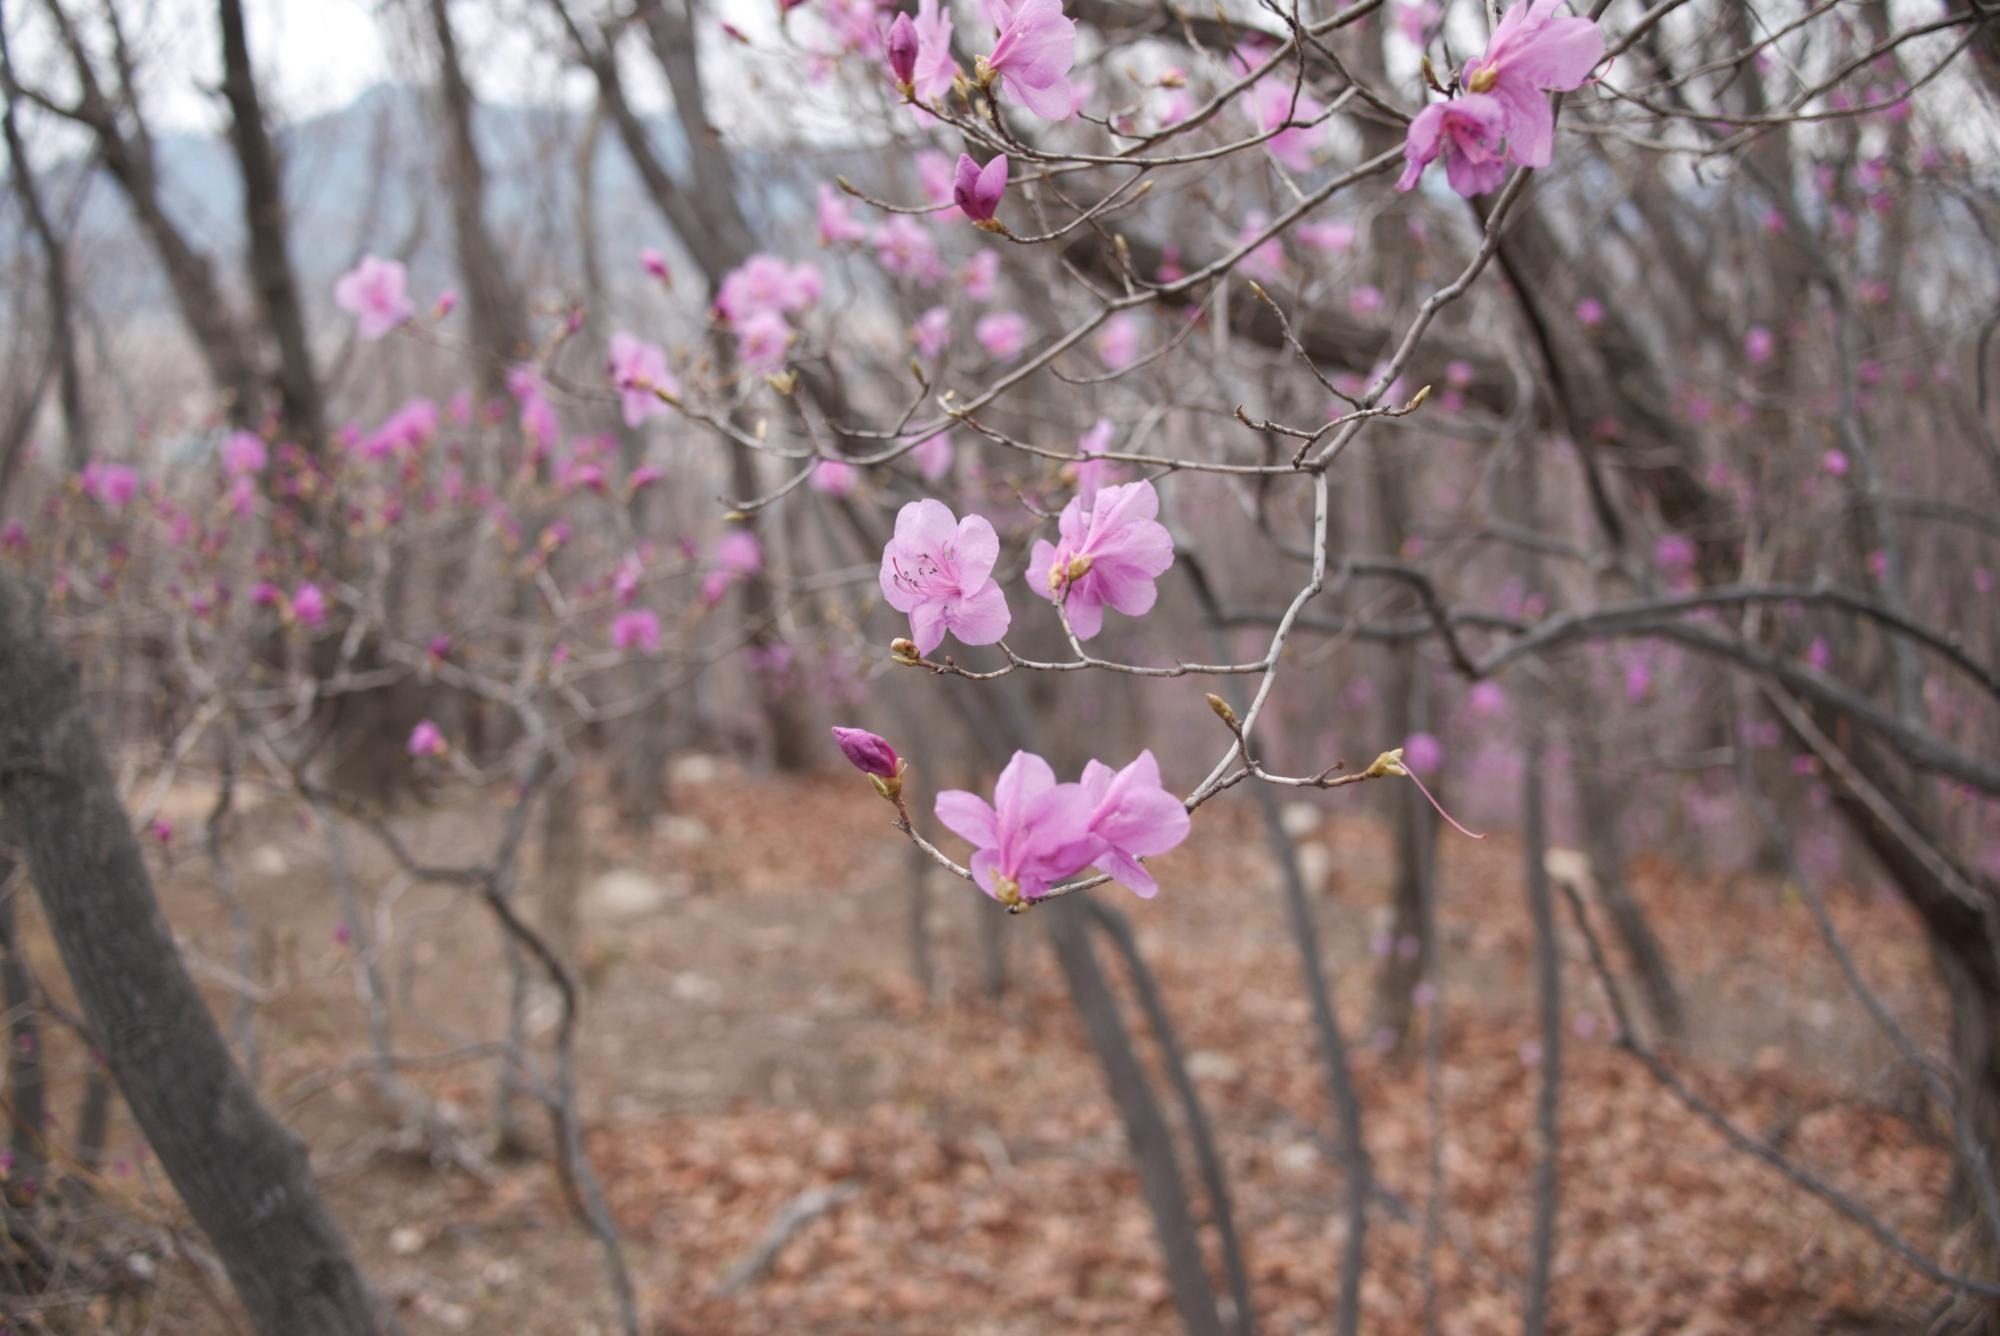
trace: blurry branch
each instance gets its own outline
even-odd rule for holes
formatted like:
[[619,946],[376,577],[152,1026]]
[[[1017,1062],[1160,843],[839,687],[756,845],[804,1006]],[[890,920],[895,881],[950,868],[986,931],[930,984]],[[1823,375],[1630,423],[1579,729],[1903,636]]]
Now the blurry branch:
[[[1546,778],[1546,746],[1541,720],[1530,718],[1522,776],[1524,816],[1523,848],[1530,919],[1535,927],[1534,956],[1541,1047],[1536,1117],[1538,1140],[1530,1263],[1523,1324],[1524,1332],[1537,1336],[1548,1327],[1548,1294],[1554,1251],[1559,1182],[1561,1057],[1563,1041],[1560,952],[1547,859]],[[1539,700],[1529,706],[1531,710],[1542,708]]]
[[1585,942],[1590,962],[1615,1018],[1617,1046],[1634,1056],[1663,1089],[1737,1150],[1759,1160],[1869,1233],[1876,1241],[1937,1284],[1990,1299],[2000,1298],[2000,1285],[1947,1270],[1881,1220],[1862,1203],[1787,1156],[1775,1146],[1742,1129],[1716,1106],[1693,1090],[1650,1046],[1640,1039],[1632,1025],[1625,1001],[1581,898],[1572,885],[1560,883]]
[[[72,471],[80,469],[93,452],[92,436],[77,347],[75,306],[67,238],[58,235],[45,203],[21,133],[19,111],[20,97],[4,23],[0,23],[0,131],[4,133],[10,182],[42,258],[51,352],[58,379],[58,396],[65,428],[65,465]],[[0,497],[4,497],[11,476],[16,439],[10,431],[8,438],[0,439]],[[40,387],[24,401],[31,408],[39,404]]]
[[714,1288],[715,1295],[722,1298],[734,1298],[755,1284],[769,1269],[792,1238],[821,1216],[836,1209],[859,1193],[860,1185],[852,1180],[842,1180],[831,1184],[808,1189],[791,1198],[781,1209],[755,1247],[735,1264]]
[[255,427],[260,416],[261,385],[249,339],[221,288],[210,257],[198,250],[167,212],[153,153],[153,141],[137,102],[137,69],[113,5],[106,6],[106,17],[113,31],[115,84],[107,91],[94,58],[61,0],[41,0],[81,90],[75,103],[63,103],[30,87],[20,87],[22,97],[90,132],[100,160],[123,192],[164,271],[181,320],[202,355],[216,391],[224,397],[231,420],[240,427]]

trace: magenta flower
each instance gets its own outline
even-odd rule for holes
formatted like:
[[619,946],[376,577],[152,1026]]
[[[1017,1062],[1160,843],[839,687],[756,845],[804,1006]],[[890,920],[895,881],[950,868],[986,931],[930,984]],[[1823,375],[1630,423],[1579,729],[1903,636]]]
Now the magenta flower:
[[1005,633],[1012,619],[1003,593],[991,574],[999,554],[999,540],[990,522],[975,514],[958,521],[947,506],[933,498],[906,504],[898,513],[893,537],[885,547],[878,583],[891,607],[910,616],[911,637],[922,655],[935,650],[948,631],[966,645],[995,644]]
[[1008,94],[1037,115],[1050,120],[1062,121],[1074,114],[1077,98],[1067,78],[1075,58],[1075,22],[1062,14],[1062,0],[1025,0],[1004,19],[992,53],[979,59],[977,70],[981,84],[988,87],[997,79]]
[[610,340],[608,375],[620,394],[623,421],[628,428],[636,428],[651,416],[666,410],[656,391],[677,393],[677,386],[667,370],[666,357],[663,348],[619,331]]
[[1156,519],[1160,502],[1152,483],[1143,480],[1102,489],[1087,512],[1079,498],[1072,498],[1059,517],[1060,544],[1036,541],[1027,571],[1030,587],[1040,596],[1062,604],[1077,639],[1088,639],[1100,632],[1105,604],[1128,616],[1140,616],[1151,610],[1157,598],[1156,579],[1174,563],[1172,536]]
[[884,271],[895,277],[906,278],[923,287],[933,286],[944,277],[945,268],[929,232],[921,225],[906,215],[896,215],[877,229],[871,240],[878,262]]
[[937,0],[920,0],[914,25],[919,45],[912,81],[914,94],[919,101],[934,102],[948,92],[959,72],[950,52],[953,23],[950,11]]
[[761,546],[756,536],[747,529],[731,528],[718,540],[714,555],[715,563],[723,570],[733,575],[749,575],[762,568]]
[[432,320],[442,321],[450,316],[455,310],[460,298],[454,289],[444,289],[436,298],[432,311]]
[[994,899],[1011,906],[1037,900],[1055,884],[1078,873],[1104,851],[1104,842],[1089,829],[1094,810],[1081,784],[1058,784],[1046,759],[1018,750],[998,779],[992,805],[969,791],[953,790],[938,793],[934,811],[940,823],[976,847],[969,865],[977,885]]
[[1109,320],[1093,341],[1093,347],[1099,358],[1108,369],[1115,371],[1123,370],[1138,359],[1140,324],[1137,318],[1129,314],[1120,314]]
[[895,85],[907,95],[913,93],[913,83],[920,44],[915,25],[908,13],[898,13],[889,28],[884,41],[884,51]]
[[982,250],[959,271],[959,283],[966,295],[974,301],[983,302],[992,300],[996,296],[999,265],[999,254],[993,250]]
[[1406,767],[1422,771],[1433,771],[1441,764],[1443,755],[1441,743],[1435,735],[1428,732],[1418,732],[1410,735],[1403,745],[1403,759]]
[[83,492],[108,510],[120,511],[133,500],[138,491],[139,479],[136,470],[126,465],[100,462],[94,459],[86,463],[78,476],[79,486]]
[[1104,848],[1094,860],[1095,866],[1144,898],[1152,898],[1159,889],[1156,881],[1137,859],[1166,853],[1187,839],[1191,822],[1183,802],[1162,786],[1157,762],[1151,750],[1146,750],[1120,772],[1093,759],[1085,766],[1080,785],[1091,810],[1089,829],[1103,841]]
[[1258,131],[1269,136],[1264,145],[1282,165],[1295,172],[1306,172],[1312,167],[1314,142],[1321,128],[1313,124],[1325,111],[1324,106],[1289,82],[1267,81],[1255,86],[1250,95],[1250,111]]
[[1304,247],[1332,252],[1343,252],[1352,248],[1357,236],[1356,227],[1352,223],[1336,220],[1314,224],[1302,224],[1294,229],[1293,236]]
[[1594,329],[1601,325],[1605,316],[1605,308],[1601,302],[1591,297],[1585,297],[1578,301],[1575,308],[1575,316],[1579,324],[1588,329]]
[[324,623],[327,611],[326,597],[316,584],[306,583],[298,587],[291,597],[289,604],[292,617],[306,626],[317,628]]
[[449,749],[444,735],[436,722],[426,719],[419,722],[413,729],[408,739],[407,748],[409,755],[414,758],[427,757],[442,757]]
[[952,223],[965,215],[953,202],[956,185],[956,170],[954,161],[942,152],[926,149],[916,153],[915,162],[920,187],[925,197],[934,207],[926,216],[926,221],[938,224]]
[[839,498],[845,498],[851,494],[858,482],[858,472],[852,464],[845,461],[832,459],[821,459],[815,463],[808,484],[813,490]]
[[231,434],[223,444],[222,459],[226,473],[233,477],[261,473],[268,465],[268,450],[262,438],[253,432],[239,431]]
[[956,164],[952,197],[960,210],[975,223],[985,224],[992,221],[1006,189],[1009,170],[1009,160],[1005,154],[999,154],[982,167],[968,155],[961,154]]
[[664,255],[654,247],[641,248],[639,256],[643,270],[652,277],[666,283],[671,283],[670,271]]
[[[1076,488],[1075,499],[1085,511],[1091,510],[1102,487],[1123,477],[1123,467],[1116,462],[1090,458],[1071,466]],[[1100,456],[1109,448],[1115,427],[1108,419],[1099,418],[1079,442],[1078,453],[1087,457]]]
[[935,483],[949,472],[954,454],[954,449],[948,432],[940,432],[919,442],[911,449],[910,456],[927,482]]
[[170,846],[174,838],[175,832],[175,826],[170,818],[162,817],[154,819],[149,828],[149,832],[154,840],[164,846]]
[[737,357],[745,368],[752,372],[774,371],[783,365],[792,337],[792,329],[781,314],[769,310],[759,310],[738,324]]
[[1548,166],[1553,151],[1554,117],[1546,92],[1571,90],[1581,85],[1604,54],[1604,39],[1595,22],[1587,18],[1556,16],[1561,0],[1525,0],[1510,7],[1493,32],[1484,55],[1464,69],[1461,83],[1473,95],[1491,95],[1502,107],[1508,156],[1525,167],[1538,168]]
[[1826,472],[1835,477],[1844,477],[1849,471],[1849,460],[1845,453],[1838,449],[1830,449],[1823,454],[1822,465]]
[[777,256],[761,253],[752,256],[725,276],[713,304],[718,313],[730,323],[740,323],[761,312],[796,313],[815,304],[823,290],[824,280],[815,266],[805,263],[791,264]]
[[371,256],[364,256],[357,267],[340,278],[334,289],[336,305],[357,318],[359,335],[366,340],[377,340],[413,317],[415,308],[407,294],[407,276],[404,264]]
[[911,338],[921,356],[928,360],[936,360],[949,344],[951,320],[949,311],[945,306],[939,305],[928,309],[920,316],[911,329]]
[[893,747],[882,737],[862,729],[834,726],[831,731],[840,749],[848,761],[861,772],[884,780],[897,778],[901,771],[902,762]]
[[823,182],[818,185],[817,216],[819,243],[824,247],[860,241],[866,237],[866,229],[852,218],[851,205],[836,188]]
[[990,356],[998,360],[1006,360],[1018,355],[1027,343],[1028,325],[1025,317],[1016,312],[1006,311],[983,316],[976,322],[974,332],[977,340]]
[[1495,98],[1480,94],[1470,94],[1453,100],[1429,104],[1411,121],[1405,144],[1406,169],[1396,185],[1399,192],[1414,189],[1425,167],[1442,153],[1446,162],[1447,178],[1454,190],[1468,198],[1491,191],[1500,184],[1505,174],[1505,110]]
[[661,625],[657,614],[648,608],[621,612],[612,622],[611,635],[613,646],[620,650],[639,649],[647,653],[657,653],[661,647]]
[[1747,332],[1744,343],[1745,357],[1754,365],[1761,365],[1769,361],[1775,351],[1776,341],[1772,331],[1763,325],[1752,326]]

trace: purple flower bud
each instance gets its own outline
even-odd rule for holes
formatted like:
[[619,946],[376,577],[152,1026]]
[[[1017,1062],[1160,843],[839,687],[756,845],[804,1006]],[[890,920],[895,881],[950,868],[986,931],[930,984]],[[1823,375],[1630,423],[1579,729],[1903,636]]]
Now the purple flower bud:
[[891,779],[897,776],[901,767],[900,758],[890,744],[880,736],[862,729],[835,726],[832,730],[833,736],[846,758],[861,772],[884,779]]
[[890,28],[885,43],[886,56],[892,73],[899,88],[912,85],[919,48],[919,38],[914,24],[908,13],[899,13]]
[[982,167],[968,156],[961,154],[956,166],[953,189],[954,203],[976,224],[992,220],[1006,189],[1010,160],[1002,153]]

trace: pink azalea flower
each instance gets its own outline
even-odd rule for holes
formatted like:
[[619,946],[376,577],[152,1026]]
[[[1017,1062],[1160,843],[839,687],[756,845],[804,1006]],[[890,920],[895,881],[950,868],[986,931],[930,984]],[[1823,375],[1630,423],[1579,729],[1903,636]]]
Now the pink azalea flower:
[[628,494],[635,494],[647,487],[662,481],[665,477],[665,470],[659,466],[648,464],[633,469],[627,479],[626,486]]
[[1040,756],[1017,750],[998,780],[992,805],[969,791],[951,790],[937,794],[935,816],[947,828],[976,847],[969,865],[975,881],[988,895],[1009,906],[1038,899],[1055,884],[1076,874],[1102,853],[1105,843],[1089,829],[1094,810],[1080,783],[1058,784],[1051,766]]
[[1434,0],[1418,0],[1418,3],[1402,3],[1397,6],[1396,21],[1399,30],[1407,41],[1420,48],[1425,45],[1427,35],[1431,27],[1441,16],[1441,12]]
[[643,248],[638,255],[644,272],[656,279],[670,284],[671,280],[670,271],[664,255],[654,247]]
[[910,616],[912,638],[923,655],[934,651],[949,631],[966,645],[991,645],[1003,636],[1012,620],[1002,591],[991,575],[999,553],[998,537],[989,521],[972,514],[959,521],[941,501],[929,499],[905,504],[898,513],[893,537],[885,547],[878,583],[891,607]]
[[1754,326],[1746,333],[1744,346],[1745,356],[1754,365],[1761,365],[1769,361],[1775,350],[1775,336],[1766,326]]
[[1414,189],[1425,167],[1441,154],[1445,157],[1448,182],[1455,191],[1468,198],[1494,190],[1505,176],[1504,138],[1506,123],[1504,107],[1493,97],[1474,93],[1448,101],[1429,104],[1411,121],[1405,144],[1406,169],[1396,185],[1399,192]]
[[1365,316],[1379,312],[1385,304],[1385,298],[1380,289],[1370,285],[1363,285],[1356,288],[1350,295],[1349,303],[1351,311],[1358,316]]
[[783,365],[792,337],[792,330],[782,315],[770,310],[760,310],[741,322],[738,328],[737,357],[745,368],[754,373],[774,371]]
[[413,729],[407,743],[408,754],[414,758],[425,757],[440,757],[446,754],[448,747],[445,737],[437,724],[429,719],[421,720]]
[[813,490],[839,498],[844,498],[851,494],[858,482],[858,472],[852,464],[841,460],[823,459],[816,462],[808,484]]
[[923,287],[933,286],[944,277],[945,270],[929,231],[906,215],[897,215],[882,225],[871,238],[878,262],[884,271],[896,277],[906,278]]
[[1586,297],[1577,302],[1575,309],[1575,316],[1579,324],[1588,329],[1594,329],[1601,325],[1605,316],[1605,308],[1596,298]]
[[622,612],[613,619],[611,630],[613,647],[620,650],[639,649],[647,653],[657,653],[661,646],[661,625],[657,614],[648,608]]
[[717,542],[714,557],[715,562],[723,571],[732,575],[749,575],[762,568],[761,546],[756,536],[747,529],[731,528]]
[[1061,121],[1075,114],[1076,94],[1066,78],[1075,61],[1076,23],[1062,14],[1062,0],[1024,0],[1003,22],[992,53],[979,61],[979,81],[988,86],[997,78],[1007,94],[1044,119]]
[[1093,860],[1096,867],[1144,898],[1152,898],[1159,889],[1156,881],[1137,859],[1166,853],[1187,839],[1191,822],[1183,802],[1162,786],[1158,764],[1151,750],[1145,750],[1123,770],[1115,771],[1094,759],[1085,766],[1080,786],[1092,812],[1088,828],[1104,842],[1104,850]]
[[988,355],[998,360],[1007,360],[1019,354],[1026,345],[1029,324],[1020,313],[1008,311],[990,314],[979,319],[975,325],[975,336]]
[[1138,319],[1130,314],[1120,314],[1109,320],[1093,341],[1094,351],[1107,368],[1114,371],[1122,370],[1138,360],[1140,327]]
[[[1256,245],[1241,261],[1242,271],[1251,277],[1269,281],[1277,281],[1283,277],[1285,258],[1282,242],[1278,236],[1272,235]],[[1269,226],[1268,216],[1260,211],[1252,211],[1246,217],[1237,239],[1237,245],[1247,245],[1265,232]],[[1166,265],[1162,267],[1162,281],[1172,281],[1165,277]]]
[[1295,172],[1309,171],[1313,164],[1313,147],[1322,127],[1313,124],[1325,111],[1324,106],[1302,90],[1296,90],[1289,81],[1266,80],[1253,88],[1250,98],[1250,111],[1258,131],[1270,135],[1263,144],[1281,164]]
[[922,102],[935,102],[950,90],[959,71],[950,53],[953,23],[951,12],[937,0],[920,0],[914,25],[918,40],[918,51],[912,79],[914,96]]
[[[1102,487],[1117,481],[1124,473],[1123,466],[1113,461],[1089,459],[1071,466],[1076,486],[1075,500],[1086,512],[1092,508]],[[1115,427],[1108,419],[1099,418],[1079,442],[1079,453],[1087,457],[1102,455],[1109,448]]]
[[959,282],[966,295],[973,300],[981,302],[992,300],[996,294],[1000,258],[996,250],[981,250],[959,273]]
[[268,465],[268,450],[262,438],[253,432],[239,431],[231,434],[223,444],[222,459],[226,473],[233,476],[261,473]]
[[131,502],[137,494],[139,484],[138,473],[129,466],[90,460],[79,473],[79,484],[83,492],[108,510],[119,511]]
[[741,323],[761,312],[793,314],[812,306],[823,292],[823,280],[816,267],[803,263],[794,265],[774,255],[761,253],[752,256],[725,276],[714,301],[715,311],[732,324]]
[[1462,83],[1471,94],[1492,96],[1502,108],[1509,157],[1526,167],[1547,167],[1553,152],[1554,118],[1546,92],[1571,90],[1581,85],[1604,54],[1604,39],[1594,20],[1556,15],[1562,0],[1533,0],[1511,6],[1494,30],[1484,55],[1464,69]]
[[4,527],[0,527],[0,552],[25,553],[28,549],[28,541],[25,526],[19,519],[8,521]]
[[1474,714],[1490,717],[1502,713],[1506,706],[1506,696],[1502,687],[1496,682],[1485,680],[1474,685],[1468,693],[1467,704]]
[[175,828],[171,819],[164,817],[154,819],[149,828],[149,833],[155,841],[164,846],[170,846],[174,838]]
[[1324,223],[1299,225],[1293,232],[1300,245],[1308,248],[1334,252],[1344,252],[1353,246],[1357,233],[1354,224],[1340,221],[1331,221]]
[[407,293],[407,274],[404,264],[371,256],[364,256],[358,266],[337,280],[334,292],[336,305],[357,318],[359,335],[366,340],[377,340],[413,317],[415,309]]
[[610,342],[608,373],[613,385],[619,390],[623,421],[628,428],[636,428],[649,418],[666,410],[655,390],[677,393],[677,385],[667,370],[666,356],[662,348],[624,332],[614,333]]
[[882,737],[862,729],[834,726],[831,731],[842,753],[852,765],[863,773],[885,779],[894,779],[901,773],[902,763],[894,748]]
[[935,207],[925,216],[927,221],[940,224],[953,222],[965,216],[954,201],[956,186],[956,169],[954,161],[942,152],[926,149],[918,152],[915,161],[920,187],[927,201]]
[[1008,180],[1009,160],[1004,153],[996,156],[983,167],[968,155],[961,154],[955,168],[953,198],[958,208],[975,223],[986,223],[992,220],[1004,195]]
[[948,432],[940,432],[925,439],[911,448],[910,457],[917,466],[922,477],[928,482],[935,483],[948,473],[953,459],[954,449]]
[[1407,768],[1423,771],[1434,771],[1442,762],[1442,747],[1435,735],[1427,732],[1418,732],[1410,735],[1403,744],[1404,762]]
[[327,612],[327,602],[324,594],[316,584],[306,583],[299,586],[289,601],[290,613],[299,622],[309,627],[317,628],[324,623]]
[[851,206],[847,199],[832,185],[822,182],[818,187],[817,219],[819,242],[822,247],[858,242],[866,237],[866,229],[853,219]]
[[1849,460],[1843,451],[1836,449],[1830,449],[1823,454],[1822,465],[1826,472],[1835,477],[1845,477],[1849,471]]
[[946,307],[939,305],[926,310],[912,326],[911,337],[921,356],[928,360],[936,360],[948,345],[950,338],[950,314]]
[[1031,590],[1054,603],[1059,600],[1079,641],[1093,637],[1101,630],[1104,605],[1135,618],[1149,612],[1157,599],[1156,579],[1173,564],[1173,539],[1156,519],[1160,502],[1152,482],[1142,481],[1102,488],[1087,513],[1078,497],[1070,500],[1059,517],[1060,544],[1038,539],[1032,551],[1027,573]]

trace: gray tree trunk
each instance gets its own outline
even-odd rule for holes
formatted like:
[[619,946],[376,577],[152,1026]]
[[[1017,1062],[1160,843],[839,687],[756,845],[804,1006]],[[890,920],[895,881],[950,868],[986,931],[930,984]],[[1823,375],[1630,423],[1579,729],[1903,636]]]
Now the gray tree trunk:
[[242,1074],[177,952],[79,691],[74,671],[44,631],[29,596],[10,578],[0,574],[0,832],[22,851],[80,1005],[101,1042],[110,1071],[163,1168],[220,1257],[258,1331],[289,1336],[354,1336],[382,1331],[386,1323],[314,1183],[305,1147],[265,1109]]

